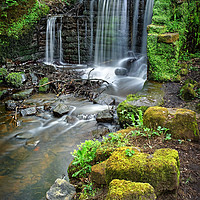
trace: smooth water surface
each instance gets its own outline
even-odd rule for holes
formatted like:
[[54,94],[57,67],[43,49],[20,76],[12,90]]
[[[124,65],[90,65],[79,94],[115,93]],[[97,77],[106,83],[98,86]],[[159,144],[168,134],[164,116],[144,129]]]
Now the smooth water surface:
[[67,115],[56,119],[52,114],[52,112],[46,111],[39,112],[36,116],[32,116],[22,117],[18,116],[17,124],[12,117],[13,112],[5,111],[4,104],[0,104],[0,111],[1,113],[0,122],[0,200],[19,200],[23,199],[32,200],[38,200],[43,198],[46,192],[58,177],[62,177],[63,174],[67,174],[66,170],[73,158],[70,153],[82,142],[92,137],[90,131],[97,129],[95,115],[97,112],[109,108],[106,106],[95,105],[84,100],[72,98],[71,96],[65,96],[58,98],[54,94],[37,95],[25,102],[27,106],[31,106],[35,105],[42,110],[44,105],[53,108],[57,103],[62,102],[70,106],[71,110],[69,113],[70,117],[66,119]]

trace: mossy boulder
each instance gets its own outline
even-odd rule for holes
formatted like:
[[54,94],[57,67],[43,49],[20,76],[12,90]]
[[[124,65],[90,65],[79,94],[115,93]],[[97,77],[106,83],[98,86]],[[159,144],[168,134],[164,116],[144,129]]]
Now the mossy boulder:
[[[44,85],[47,84],[49,81],[50,80],[46,77],[42,78],[39,82],[39,87],[40,85],[39,90],[39,92],[47,92],[49,88],[49,85]],[[45,86],[42,86],[43,85]]]
[[179,160],[178,151],[171,149],[159,149],[152,155],[146,153],[136,152],[131,156],[127,156],[125,151],[122,152],[118,151],[114,152],[107,161],[106,166],[106,181],[108,185],[112,180],[116,179],[147,183],[151,184],[154,188],[157,195],[168,192],[168,191],[172,192],[176,192],[179,184],[179,178],[180,174],[179,167]]
[[143,118],[144,122],[144,125],[148,127],[148,128],[157,129],[158,126],[165,127],[169,129],[169,133],[171,133],[172,137],[172,138],[179,139],[190,139],[196,141],[200,140],[199,139],[199,133],[197,121],[195,112],[187,109],[178,109],[174,108],[174,109],[170,108],[158,107],[149,107],[144,114]]
[[148,183],[144,183],[134,182],[123,180],[115,179],[111,181],[109,185],[109,190],[107,195],[106,200],[155,200],[156,198],[156,194],[155,196],[154,188]]
[[155,33],[160,34],[165,33],[167,29],[166,30],[166,26],[158,25],[151,24],[147,26],[147,29],[148,33]]
[[105,185],[106,183],[106,178],[105,178],[106,176],[105,171],[106,165],[106,161],[104,161],[100,163],[93,166],[92,165],[91,172],[91,180],[96,183],[100,185]]
[[159,106],[163,104],[163,102],[164,92],[161,90],[162,84],[158,83],[147,82],[146,84],[145,82],[144,88],[139,92],[133,95],[133,94],[127,96],[126,100],[120,103],[117,108],[117,113],[119,120],[121,126],[123,127],[127,125],[127,124],[131,125],[132,121],[131,116],[133,114],[137,120],[137,115],[139,115],[139,110],[141,110],[143,114],[147,109],[148,107],[155,106]]
[[23,74],[24,73],[18,72],[12,72],[14,73],[9,73],[7,77],[6,78],[6,82],[10,85],[17,88],[21,87],[23,84],[24,79]]
[[181,87],[180,91],[180,95],[183,100],[191,100],[197,97],[197,95],[195,91],[194,90],[194,85],[190,83],[186,83],[183,87]]
[[168,43],[168,44],[176,42],[179,38],[179,33],[166,33],[158,35],[158,42]]

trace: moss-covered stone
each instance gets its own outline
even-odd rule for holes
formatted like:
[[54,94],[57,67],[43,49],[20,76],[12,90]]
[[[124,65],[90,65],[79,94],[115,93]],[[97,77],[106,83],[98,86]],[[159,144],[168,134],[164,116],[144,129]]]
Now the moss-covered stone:
[[196,98],[197,95],[195,91],[194,90],[194,85],[189,83],[186,83],[182,88],[181,86],[180,93],[180,94],[183,100],[191,100],[195,98]]
[[8,75],[6,78],[6,82],[10,85],[17,88],[21,87],[23,84],[23,76],[22,74],[24,73],[18,72],[14,72],[9,74]]
[[190,139],[196,141],[200,140],[199,139],[199,133],[197,121],[195,112],[187,109],[178,109],[174,108],[174,109],[169,108],[157,107],[151,107],[147,109],[147,110],[144,114],[143,118],[144,122],[144,125],[150,128],[157,129],[158,126],[165,127],[169,129],[169,132],[172,136],[172,138],[181,139]]
[[106,165],[106,161],[104,161],[100,163],[93,166],[92,165],[91,172],[91,180],[96,183],[100,185],[106,184],[106,180],[105,176],[106,178],[105,171]]
[[166,33],[167,29],[166,30],[166,26],[158,25],[151,24],[147,26],[147,29],[148,33],[155,33],[159,34]]
[[156,107],[152,107],[148,108],[144,114],[143,119],[145,127],[146,126],[155,130],[156,130],[158,126],[164,127],[166,126],[164,126],[168,118],[168,110],[167,108],[155,106]]
[[133,182],[124,180],[115,179],[111,181],[109,185],[109,190],[107,195],[106,200],[154,200],[156,199],[156,195],[155,194],[154,189],[150,184],[146,183]]
[[171,149],[166,149],[164,150],[159,150],[152,155],[137,152],[131,157],[126,156],[126,151],[122,152],[118,151],[114,152],[107,161],[106,166],[106,182],[109,183],[115,179],[122,179],[137,182],[149,183],[154,187],[156,194],[160,194],[164,192],[171,191],[176,191],[179,184],[179,178],[180,174],[179,169],[179,162],[178,151]]
[[158,42],[168,43],[168,44],[176,42],[179,38],[179,33],[166,33],[158,35]]
[[47,92],[49,88],[49,85],[41,86],[49,82],[48,78],[46,77],[45,77],[43,78],[39,81],[39,87],[40,85],[39,90],[39,92]]

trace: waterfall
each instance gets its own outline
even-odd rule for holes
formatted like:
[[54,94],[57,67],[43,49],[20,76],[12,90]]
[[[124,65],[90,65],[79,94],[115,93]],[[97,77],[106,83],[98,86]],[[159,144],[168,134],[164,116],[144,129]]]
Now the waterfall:
[[47,21],[46,36],[46,47],[45,62],[49,64],[54,64],[52,63],[57,62],[62,63],[63,59],[62,40],[62,16],[52,16],[54,17],[50,17]]
[[124,54],[128,48],[128,44],[127,40],[128,36],[128,29],[127,6],[127,0],[99,0],[98,9],[98,14],[97,31],[96,35],[95,54],[95,64],[98,65],[108,62],[114,61],[124,57]]
[[151,24],[152,19],[152,15],[153,11],[154,0],[147,0],[145,10],[144,20],[143,25],[143,29],[142,44],[142,48],[141,52],[144,54],[146,54],[147,37],[147,25]]

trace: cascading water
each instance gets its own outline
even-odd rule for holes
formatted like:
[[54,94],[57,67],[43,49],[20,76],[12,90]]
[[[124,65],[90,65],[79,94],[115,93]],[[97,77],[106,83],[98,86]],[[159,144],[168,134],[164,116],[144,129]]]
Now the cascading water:
[[48,64],[52,64],[56,61],[57,62],[62,63],[63,59],[62,40],[62,16],[52,16],[54,17],[50,17],[47,22],[46,37],[46,49],[45,62]]
[[129,93],[134,93],[142,89],[144,83],[147,77],[147,58],[146,54],[147,34],[147,25],[151,23],[152,12],[154,0],[98,0],[98,15],[96,39],[94,63],[96,67],[91,74],[95,78],[100,78],[105,79],[111,83],[112,83],[107,92],[116,95],[126,95]]

